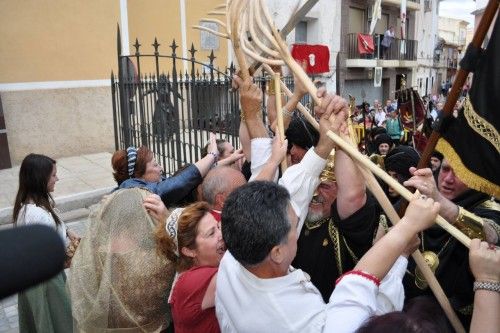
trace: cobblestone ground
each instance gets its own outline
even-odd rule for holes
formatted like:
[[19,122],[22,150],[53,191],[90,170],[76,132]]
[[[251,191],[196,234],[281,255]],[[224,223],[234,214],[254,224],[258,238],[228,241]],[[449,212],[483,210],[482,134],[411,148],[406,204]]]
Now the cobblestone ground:
[[[19,333],[18,322],[17,295],[13,295],[0,301],[0,333]],[[84,236],[86,229],[87,223],[87,219],[86,218],[68,223],[67,225],[69,229],[75,231],[78,235]]]

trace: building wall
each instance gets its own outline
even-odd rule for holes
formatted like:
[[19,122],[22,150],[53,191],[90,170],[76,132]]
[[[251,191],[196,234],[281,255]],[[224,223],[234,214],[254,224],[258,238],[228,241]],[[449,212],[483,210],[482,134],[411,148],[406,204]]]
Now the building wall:
[[447,43],[452,43],[458,45],[465,45],[467,29],[468,22],[463,20],[445,17],[439,17],[438,26],[439,37],[445,39]]
[[2,101],[4,110],[8,110],[5,114],[9,143],[12,163],[19,164],[26,155],[32,152],[41,153],[56,157],[107,151],[111,152],[114,148],[114,138],[113,133],[111,95],[109,87],[95,87],[91,88],[57,89],[14,91],[2,92]]
[[[341,46],[340,34],[341,24],[341,1],[319,1],[309,12],[302,21],[307,22],[307,44],[320,44],[328,46],[330,53],[329,72],[322,75],[321,78],[326,84],[329,91],[336,91],[335,73],[336,71],[336,58]],[[267,0],[269,11],[274,20],[277,27],[280,28],[286,24],[291,16],[297,2],[293,0],[293,5],[290,5],[291,0]],[[287,37],[287,43],[290,45],[295,43],[295,29]]]
[[[140,52],[152,54],[154,38],[158,39],[161,54],[171,54],[169,46],[174,38],[178,46],[177,56],[190,56],[187,52],[193,42],[198,52],[195,58],[208,60],[209,50],[200,51],[200,32],[189,28],[221,2],[213,0],[150,0],[146,1],[132,0],[23,0],[2,0],[0,4],[0,39],[4,45],[0,50],[0,92],[5,118],[10,155],[13,165],[19,164],[24,156],[31,152],[45,153],[55,158],[114,150],[110,72],[117,73],[117,23],[121,26],[124,53],[135,53],[133,45],[137,37],[141,45]],[[216,64],[225,69],[228,59],[227,42],[221,40],[219,50],[215,50]],[[153,72],[154,65],[146,61],[140,65],[143,72]],[[181,62],[178,68],[183,70]]]
[[11,0],[0,1],[0,39],[3,45],[0,49],[0,83],[9,83],[51,81],[108,79],[111,70],[116,68],[116,38],[116,25],[120,16],[119,1],[105,1],[95,0],[77,1],[55,0],[48,1],[32,0],[19,1]]
[[[391,66],[383,68],[383,78],[381,87],[374,87],[373,80],[373,68],[355,68],[345,67],[345,50],[347,50],[347,42],[343,39],[341,48],[344,52],[343,63],[343,69],[341,72],[341,82],[343,95],[351,94],[355,97],[357,101],[363,100],[362,91],[365,95],[365,100],[372,105],[374,99],[384,100],[394,98],[397,84],[396,79],[397,75],[406,74],[407,86],[413,82],[416,74],[409,68]],[[342,11],[342,16],[341,36],[345,36],[349,33],[368,33],[370,24],[369,17],[371,17],[371,6],[366,1],[356,0],[343,0],[341,9]],[[382,2],[382,18],[376,23],[375,33],[383,34],[388,27],[392,25],[395,29],[396,38],[401,38],[400,11],[399,7],[392,4],[387,4]],[[406,32],[407,39],[416,39],[416,32],[420,29],[416,27],[417,21],[417,14],[412,10],[407,10],[407,14],[409,21]],[[353,8],[364,11],[365,24],[360,24],[352,25],[350,14],[358,12],[352,10]]]
[[439,1],[432,1],[429,10],[426,11],[425,5],[422,5],[420,9],[416,14],[416,38],[418,42],[418,53],[417,58],[418,66],[414,71],[413,80],[410,84],[414,87],[417,87],[419,94],[423,96],[437,93],[436,77],[437,71],[434,65],[434,53],[438,40],[438,17]]

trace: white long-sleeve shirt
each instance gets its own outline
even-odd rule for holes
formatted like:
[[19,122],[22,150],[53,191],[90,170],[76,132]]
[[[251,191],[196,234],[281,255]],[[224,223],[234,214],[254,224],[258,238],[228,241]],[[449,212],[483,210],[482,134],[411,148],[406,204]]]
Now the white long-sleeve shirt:
[[[278,183],[287,189],[290,194],[292,207],[299,218],[299,222],[297,227],[299,235],[306,218],[309,204],[316,189],[319,184],[319,176],[326,164],[326,160],[315,153],[314,148],[310,148],[304,156],[300,163],[287,168]],[[272,151],[272,139],[268,138],[256,138],[251,140],[252,157],[251,166],[252,175],[250,181],[254,180],[261,171],[271,155]],[[275,180],[279,176],[276,171]]]
[[217,316],[222,333],[235,332],[285,333],[296,332],[330,332],[343,333],[353,332],[362,325],[365,320],[374,315],[402,309],[404,296],[402,282],[407,263],[406,258],[400,257],[379,287],[372,281],[358,275],[350,274],[343,277],[332,294],[328,303],[324,302],[320,293],[305,272],[291,268],[288,274],[279,278],[265,279],[258,278],[237,262],[228,250],[220,263],[218,274],[215,304]]

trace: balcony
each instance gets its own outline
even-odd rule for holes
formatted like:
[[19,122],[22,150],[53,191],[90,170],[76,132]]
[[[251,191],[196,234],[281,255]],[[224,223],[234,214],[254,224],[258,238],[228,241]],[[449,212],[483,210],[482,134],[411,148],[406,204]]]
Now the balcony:
[[450,69],[457,69],[458,67],[458,60],[454,59],[447,59],[447,67]]
[[[347,57],[346,62],[347,67],[417,67],[417,50],[418,42],[415,40],[408,40],[394,39],[390,47],[384,51],[381,42],[383,38],[383,35],[374,35],[374,52],[371,54],[359,54],[357,33],[351,33],[346,36]],[[405,51],[402,54],[401,50]]]
[[[407,10],[410,11],[419,11],[421,7],[421,0],[410,0],[406,2]],[[400,8],[401,6],[401,0],[382,0],[382,5],[386,5],[387,6]]]

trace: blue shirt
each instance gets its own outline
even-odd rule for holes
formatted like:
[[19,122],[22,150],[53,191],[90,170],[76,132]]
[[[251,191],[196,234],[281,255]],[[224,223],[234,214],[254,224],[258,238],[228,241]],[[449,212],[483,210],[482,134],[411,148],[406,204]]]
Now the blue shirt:
[[178,174],[168,178],[162,177],[159,182],[149,182],[139,178],[131,178],[124,181],[115,189],[133,188],[137,187],[146,189],[160,196],[162,200],[167,207],[172,205],[184,198],[187,195],[197,186],[201,183],[203,179],[197,167],[194,164],[189,166]]

